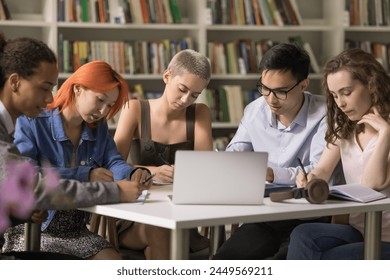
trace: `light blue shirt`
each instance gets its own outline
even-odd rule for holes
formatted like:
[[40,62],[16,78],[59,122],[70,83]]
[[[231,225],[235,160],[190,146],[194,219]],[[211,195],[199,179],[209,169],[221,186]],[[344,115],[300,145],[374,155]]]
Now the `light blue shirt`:
[[295,178],[299,170],[298,157],[301,159],[306,171],[309,172],[315,167],[319,160],[326,143],[325,139],[326,123],[326,104],[325,97],[305,92],[304,95],[305,99],[301,109],[289,127],[285,127],[277,120],[276,116],[271,110],[263,97],[259,98],[247,105],[236,134],[228,145],[225,151],[257,151],[268,152],[268,166],[272,168],[274,172],[274,183],[279,184],[295,184]]

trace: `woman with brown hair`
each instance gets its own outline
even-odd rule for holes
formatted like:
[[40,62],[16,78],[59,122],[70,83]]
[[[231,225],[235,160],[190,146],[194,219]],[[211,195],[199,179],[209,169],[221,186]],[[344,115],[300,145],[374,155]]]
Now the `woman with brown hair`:
[[[390,196],[390,81],[388,75],[381,64],[376,60],[374,56],[360,49],[350,49],[345,51],[328,61],[324,69],[324,80],[323,85],[327,99],[328,126],[325,139],[327,144],[321,157],[315,169],[310,172],[307,179],[302,173],[297,176],[297,186],[304,186],[312,179],[317,178],[328,180],[337,163],[341,159],[347,184],[360,184]],[[363,259],[364,253],[364,213],[354,213],[345,218],[342,224],[304,224],[296,227],[292,233],[288,250],[288,259]],[[381,259],[390,259],[390,211],[384,211],[382,217],[382,228]]]

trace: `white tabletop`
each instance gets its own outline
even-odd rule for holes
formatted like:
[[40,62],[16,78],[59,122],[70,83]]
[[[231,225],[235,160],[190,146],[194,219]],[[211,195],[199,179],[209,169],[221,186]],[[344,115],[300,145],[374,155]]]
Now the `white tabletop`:
[[390,210],[390,199],[388,198],[368,203],[364,203],[336,200],[328,200],[324,203],[320,204],[311,204],[304,199],[290,199],[283,202],[271,202],[268,197],[264,199],[264,204],[260,205],[175,205],[168,196],[172,194],[172,185],[156,186],[151,188],[149,197],[144,204],[134,203],[128,203],[101,205],[82,209],[90,212],[153,225],[171,229],[186,229],[201,226],[211,226],[235,223],[243,223],[269,221],[326,216],[359,212],[372,212],[377,211]]

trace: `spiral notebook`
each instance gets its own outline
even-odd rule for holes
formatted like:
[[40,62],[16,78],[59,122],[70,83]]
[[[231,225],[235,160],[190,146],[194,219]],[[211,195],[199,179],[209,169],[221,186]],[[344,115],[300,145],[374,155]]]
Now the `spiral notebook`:
[[174,204],[235,204],[239,205],[252,204],[262,204],[264,196],[268,154],[264,152],[225,152],[203,151],[177,151],[175,157],[175,167],[172,200]]

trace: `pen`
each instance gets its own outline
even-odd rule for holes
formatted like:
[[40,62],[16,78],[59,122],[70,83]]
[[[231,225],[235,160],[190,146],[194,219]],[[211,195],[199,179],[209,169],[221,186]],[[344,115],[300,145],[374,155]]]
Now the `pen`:
[[90,157],[90,161],[92,161],[95,166],[99,168],[102,167],[93,157]]
[[156,174],[157,173],[154,173],[152,174],[141,183],[144,184],[145,184],[149,182]]
[[307,174],[303,165],[302,160],[301,162],[300,158],[297,158],[299,164],[306,179],[307,179]]

